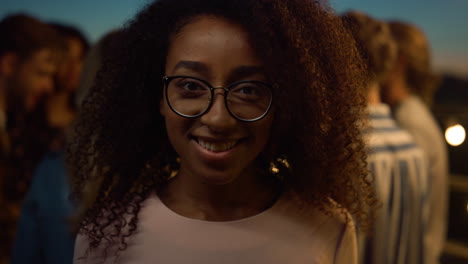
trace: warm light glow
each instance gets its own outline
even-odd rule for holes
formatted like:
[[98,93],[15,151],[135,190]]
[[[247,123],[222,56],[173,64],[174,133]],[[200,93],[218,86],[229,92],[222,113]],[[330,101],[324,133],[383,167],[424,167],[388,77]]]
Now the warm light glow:
[[447,143],[453,146],[458,146],[462,144],[464,142],[466,135],[465,129],[459,124],[447,128],[447,130],[445,132],[445,136]]

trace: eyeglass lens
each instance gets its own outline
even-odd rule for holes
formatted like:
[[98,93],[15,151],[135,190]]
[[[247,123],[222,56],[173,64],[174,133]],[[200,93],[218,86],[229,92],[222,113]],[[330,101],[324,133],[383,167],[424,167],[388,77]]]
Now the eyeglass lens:
[[[264,83],[252,81],[238,82],[227,87],[229,90],[226,99],[228,110],[236,117],[243,120],[254,120],[264,115],[268,110],[270,106],[272,97],[270,88]],[[211,99],[211,90],[209,85],[204,82],[197,79],[186,77],[175,77],[169,81],[167,88],[167,94],[168,102],[176,112],[188,117],[197,116],[203,113],[210,107]]]

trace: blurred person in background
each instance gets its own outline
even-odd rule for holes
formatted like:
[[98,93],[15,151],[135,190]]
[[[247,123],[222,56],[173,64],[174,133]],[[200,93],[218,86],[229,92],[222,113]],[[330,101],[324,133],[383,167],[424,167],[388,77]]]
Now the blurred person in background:
[[382,207],[377,213],[372,235],[369,239],[360,240],[361,263],[377,263],[381,264],[400,263],[424,263],[422,243],[423,229],[423,222],[422,213],[427,207],[424,198],[428,191],[427,186],[428,174],[426,157],[408,132],[400,128],[392,117],[390,107],[382,102],[380,96],[381,84],[397,60],[397,45],[393,38],[387,24],[360,12],[353,11],[344,14],[342,18],[352,30],[356,40],[368,65],[369,80],[367,87],[367,93],[370,130],[366,132],[369,154],[368,159],[370,170],[374,177],[374,185],[378,196],[382,203]]
[[109,32],[102,37],[89,51],[83,63],[83,70],[78,87],[75,98],[75,103],[79,109],[84,98],[90,89],[93,85],[96,78],[98,72],[102,66],[104,60],[107,60],[112,54],[112,49],[111,47],[112,43],[118,42],[121,35],[123,31],[120,29],[116,29]]
[[[12,258],[12,264],[27,263],[44,263],[48,264],[71,263],[73,255],[74,237],[72,218],[76,213],[68,198],[70,193],[69,176],[65,164],[63,148],[58,150],[54,149],[46,155],[37,168],[29,191],[26,196],[22,210]],[[97,73],[106,57],[110,56],[111,47],[112,43],[116,42],[122,31],[116,30],[105,35],[88,51],[83,63],[83,69],[76,92],[85,95],[93,84]],[[78,112],[81,104],[81,96],[76,96],[76,108]]]
[[10,134],[17,153],[17,162],[22,165],[21,169],[26,178],[31,179],[32,174],[38,163],[49,150],[59,151],[63,147],[65,129],[70,125],[74,118],[76,110],[74,98],[82,68],[83,60],[88,48],[88,42],[82,33],[77,29],[73,27],[55,23],[50,25],[60,37],[56,41],[58,48],[57,72],[53,76],[53,81],[54,87],[48,94],[43,96],[39,99],[35,110],[26,114],[22,123],[14,124],[10,130]]
[[60,59],[55,77],[55,88],[53,92],[45,97],[41,105],[41,111],[37,112],[36,118],[42,120],[41,127],[36,127],[48,147],[44,156],[35,170],[31,185],[24,200],[12,255],[12,264],[27,263],[42,263],[46,264],[61,263],[71,263],[74,243],[74,236],[71,231],[70,218],[73,212],[73,207],[68,199],[69,193],[68,177],[63,156],[63,149],[65,142],[66,132],[74,119],[76,111],[74,96],[77,88],[82,69],[83,61],[88,49],[88,42],[80,30],[71,26],[53,23],[52,25],[59,35],[61,47]]
[[392,34],[398,45],[398,56],[397,61],[384,82],[382,93],[384,101],[391,105],[395,118],[400,126],[410,132],[419,146],[423,149],[428,158],[429,166],[429,183],[430,189],[428,199],[430,206],[429,212],[426,216],[427,225],[424,240],[424,244],[426,256],[426,263],[430,264],[437,263],[443,250],[446,239],[448,196],[448,157],[446,145],[441,131],[429,108],[433,93],[439,82],[439,77],[434,74],[431,65],[430,49],[429,44],[423,32],[416,26],[402,22],[392,21],[388,23]]
[[31,16],[23,14],[15,14],[3,18],[0,22],[0,131],[1,140],[0,151],[1,156],[0,163],[0,211],[0,263],[7,263],[19,211],[19,205],[26,189],[22,175],[17,174],[17,169],[22,169],[20,164],[15,163],[16,158],[22,155],[22,150],[16,148],[15,139],[26,122],[25,116],[37,109],[37,105],[43,95],[52,91],[53,87],[53,77],[56,72],[57,56],[57,43],[58,39],[55,30],[48,25]]
[[73,27],[56,24],[50,24],[57,36],[55,40],[56,50],[56,72],[53,76],[53,89],[48,93],[37,97],[34,109],[16,107],[8,111],[9,122],[8,129],[12,153],[9,159],[11,180],[15,182],[16,187],[16,200],[22,201],[31,181],[37,165],[51,149],[60,150],[64,143],[64,129],[72,122],[75,110],[74,101],[74,93],[76,89],[84,55],[88,47],[87,41],[81,32]]
[[89,48],[89,44],[83,33],[77,28],[67,25],[52,23],[51,25],[55,28],[62,38],[63,52],[63,57],[58,66],[57,73],[55,77],[56,90],[48,96],[44,106],[48,125],[52,128],[62,130],[67,127],[74,119],[76,113],[75,96],[79,83],[81,74],[83,69],[83,62]]

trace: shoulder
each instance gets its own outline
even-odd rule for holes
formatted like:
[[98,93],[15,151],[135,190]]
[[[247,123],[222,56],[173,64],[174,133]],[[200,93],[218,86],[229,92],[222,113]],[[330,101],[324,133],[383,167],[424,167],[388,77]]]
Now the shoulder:
[[350,213],[345,209],[340,207],[338,203],[330,199],[331,206],[330,209],[330,217],[338,229],[336,240],[336,244],[334,250],[334,263],[339,264],[344,264],[357,263],[357,233],[354,220]]
[[66,173],[65,161],[63,152],[48,152],[44,157],[39,163],[35,172],[35,178],[62,178]]
[[32,192],[41,197],[46,203],[55,202],[67,201],[67,197],[69,194],[68,177],[63,153],[48,153],[40,162],[34,172],[34,174],[29,192]]
[[282,215],[287,216],[293,220],[308,223],[308,226],[315,227],[321,226],[319,227],[327,226],[334,230],[341,230],[342,227],[348,223],[352,222],[352,218],[346,209],[342,208],[333,199],[329,198],[327,203],[323,207],[304,201],[297,195],[288,192],[284,194],[274,207],[274,211],[276,215]]
[[75,239],[74,249],[73,254],[73,264],[78,264],[101,263],[114,263],[118,258],[118,245],[111,245],[109,241],[104,241],[96,248],[91,248],[91,242],[87,234],[86,234],[81,230],[79,231]]
[[396,148],[405,147],[410,144],[414,144],[414,141],[411,135],[406,131],[399,127],[391,115],[389,106],[382,104],[377,105],[372,105],[368,107],[369,117],[369,127],[364,134],[367,145],[369,146],[372,152],[392,151]]
[[[320,249],[328,259],[335,259],[334,263],[355,263],[353,259],[357,259],[356,238],[356,234],[354,222],[348,211],[341,207],[334,201],[331,198],[325,209],[321,209],[314,205],[302,202],[295,197],[288,196],[282,200],[275,210],[276,216],[286,219],[289,225],[300,230],[303,234],[307,234],[314,237],[311,241],[311,248]],[[341,259],[341,262],[336,260]]]
[[74,264],[81,263],[85,263],[84,260],[86,256],[86,253],[89,247],[89,241],[85,234],[81,233],[80,231],[76,237],[75,242],[73,261]]
[[400,125],[406,129],[410,129],[414,127],[419,127],[427,129],[427,126],[431,126],[430,129],[436,129],[437,126],[434,118],[428,107],[418,98],[415,96],[411,96],[398,105],[395,109],[395,118]]

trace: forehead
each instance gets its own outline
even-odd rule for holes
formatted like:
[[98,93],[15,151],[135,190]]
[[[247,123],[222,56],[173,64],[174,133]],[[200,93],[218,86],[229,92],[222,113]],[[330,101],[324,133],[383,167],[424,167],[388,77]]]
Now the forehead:
[[179,61],[187,61],[200,62],[218,72],[240,66],[257,66],[261,64],[251,44],[249,36],[247,32],[243,27],[224,18],[213,16],[199,16],[184,26],[176,33],[171,38],[166,60],[166,71],[172,71]]
[[191,19],[189,23],[186,24],[170,37],[170,46],[181,45],[188,43],[193,44],[198,41],[200,45],[214,44],[224,48],[250,48],[250,43],[248,33],[242,26],[224,18],[218,16],[208,15],[202,15]]

